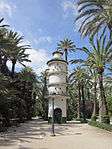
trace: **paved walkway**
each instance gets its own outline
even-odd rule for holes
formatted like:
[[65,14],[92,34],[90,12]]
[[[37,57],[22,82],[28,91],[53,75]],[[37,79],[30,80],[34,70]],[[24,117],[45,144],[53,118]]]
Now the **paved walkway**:
[[55,128],[56,136],[54,137],[51,136],[51,126],[47,124],[47,122],[40,120],[35,120],[37,119],[34,120],[27,123],[22,124],[21,127],[10,128],[8,132],[0,135],[0,149],[112,149],[112,133],[96,128],[90,126],[86,124],[74,124],[73,122],[71,123],[60,125],[56,125]]

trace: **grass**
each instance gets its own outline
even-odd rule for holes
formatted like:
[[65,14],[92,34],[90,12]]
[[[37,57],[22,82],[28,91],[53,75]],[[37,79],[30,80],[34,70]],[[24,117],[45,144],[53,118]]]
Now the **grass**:
[[108,131],[112,132],[112,125],[110,124],[102,123],[94,121],[90,121],[88,124],[92,126],[94,126]]

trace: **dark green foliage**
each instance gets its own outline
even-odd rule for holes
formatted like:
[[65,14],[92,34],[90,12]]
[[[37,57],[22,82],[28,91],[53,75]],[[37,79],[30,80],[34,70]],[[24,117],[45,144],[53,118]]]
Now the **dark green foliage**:
[[36,80],[36,76],[32,69],[28,67],[25,68],[18,74],[20,79],[20,83],[21,85],[20,90],[21,94],[20,95],[21,99],[23,99],[25,103],[26,115],[27,120],[31,120],[31,119],[33,116],[35,108],[36,97],[35,96],[35,88]]
[[110,115],[111,117],[112,115],[112,96],[108,96],[107,99],[108,107]]
[[111,33],[112,29],[112,1],[110,0],[78,0],[77,4],[78,6],[78,15],[76,19],[77,20],[81,19],[82,22],[80,26],[79,30],[83,36],[92,35],[96,34],[97,32],[102,31],[102,28],[105,32],[107,28]]
[[104,115],[100,118],[102,119],[102,123],[110,124],[110,120],[109,115]]
[[97,120],[97,116],[92,116],[91,119],[91,121],[96,121]]
[[[36,77],[33,71],[29,71],[27,75],[28,68],[25,68],[23,71],[18,74],[17,74],[16,78],[12,80],[12,78],[8,77],[3,77],[3,75],[1,75],[0,83],[4,85],[1,89],[0,92],[0,116],[2,120],[1,121],[3,127],[6,127],[11,126],[13,121],[15,120],[17,122],[23,122],[26,120],[30,120],[33,116],[35,112],[35,101],[36,103],[35,89],[34,85],[36,81]],[[13,120],[11,119],[15,119]]]
[[38,116],[40,116],[45,120],[49,119],[48,118],[48,100],[47,96],[48,94],[47,87],[47,82],[48,84],[47,79],[47,75],[46,70],[45,72],[41,74],[42,75],[38,77],[37,80],[38,80],[37,87],[37,92],[36,90],[37,95],[36,104],[37,102],[36,107],[36,111],[38,112],[36,112]]
[[74,51],[75,50],[75,46],[73,41],[72,41],[67,38],[63,39],[65,40],[61,40],[58,44],[57,50],[58,48],[58,50],[62,50],[62,52],[64,52],[66,62],[68,62],[68,52],[70,51]]
[[104,123],[100,123],[95,121],[91,121],[90,120],[89,125],[94,126],[99,128],[104,129],[108,131],[111,131],[112,133],[112,125]]
[[[26,45],[22,44],[23,38],[22,36],[18,35],[18,33],[5,28],[3,28],[7,26],[2,25],[1,27],[0,25],[0,131],[6,130],[4,128],[14,125],[16,125],[20,122],[24,122],[26,120],[30,120],[35,114],[36,93],[36,75],[31,68],[27,67],[22,63],[25,62],[31,62],[28,58],[29,54],[25,53],[28,48],[29,50],[29,45]],[[19,73],[15,72],[16,61],[17,62],[18,62],[24,66],[25,68],[20,72]],[[10,61],[12,65],[12,70],[10,71],[7,65],[8,60],[9,61]],[[2,19],[1,18],[0,23],[4,20]]]
[[85,121],[88,115],[87,116],[86,107],[86,102],[87,98],[89,101],[90,97],[89,88],[91,88],[90,81],[89,83],[90,77],[86,69],[82,67],[77,67],[76,70],[75,68],[71,74],[70,73],[69,80],[73,87],[76,95],[75,96],[77,104],[77,117],[78,119],[83,118],[84,120]]
[[73,86],[69,86],[68,89],[69,99],[68,97],[67,104],[67,120],[71,120],[75,118],[76,118],[77,114],[77,98],[76,94],[75,89]]
[[88,122],[87,119],[80,118],[80,122],[83,123],[87,123]]

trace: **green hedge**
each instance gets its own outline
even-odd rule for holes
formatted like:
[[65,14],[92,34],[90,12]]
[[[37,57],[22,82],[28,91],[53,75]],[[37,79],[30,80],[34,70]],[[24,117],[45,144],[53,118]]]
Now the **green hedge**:
[[108,131],[111,131],[112,133],[112,125],[98,122],[94,121],[90,121],[88,124],[92,126],[98,127],[99,128],[104,129]]
[[76,119],[76,121],[80,121],[80,123],[88,123],[88,122],[85,118],[85,120],[82,118],[78,118],[80,119]]

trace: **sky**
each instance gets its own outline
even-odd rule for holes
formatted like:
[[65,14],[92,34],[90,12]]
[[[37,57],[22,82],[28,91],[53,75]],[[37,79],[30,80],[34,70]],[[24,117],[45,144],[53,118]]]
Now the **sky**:
[[[9,24],[11,29],[18,32],[19,34],[24,36],[24,43],[26,44],[30,44],[32,48],[26,52],[30,54],[29,59],[33,60],[32,61],[31,63],[26,63],[27,66],[31,66],[37,74],[40,74],[40,72],[45,70],[47,66],[46,67],[46,62],[50,59],[52,58],[52,52],[56,50],[57,46],[57,43],[65,38],[68,38],[72,40],[77,47],[82,47],[89,44],[87,39],[82,39],[79,32],[78,31],[79,26],[81,22],[74,23],[74,21],[77,15],[78,15],[76,1],[72,0],[0,0],[0,17],[5,19],[4,23]],[[69,60],[75,58],[80,58],[84,57],[84,55],[77,52],[78,53],[70,53],[69,56]],[[18,64],[16,67],[17,71],[18,70],[22,67]],[[9,61],[7,66],[11,67],[11,63]]]

